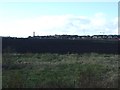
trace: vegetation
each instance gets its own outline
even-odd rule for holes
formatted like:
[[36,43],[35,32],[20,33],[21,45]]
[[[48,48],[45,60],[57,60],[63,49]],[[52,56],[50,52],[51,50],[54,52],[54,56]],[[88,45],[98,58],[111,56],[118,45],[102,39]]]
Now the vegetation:
[[65,54],[69,52],[70,53],[92,53],[90,52],[98,53],[115,54],[119,53],[120,54],[119,50],[118,46],[120,45],[120,41],[119,43],[118,40],[106,40],[108,39],[102,40],[95,40],[97,39],[93,40],[86,39],[80,40],[75,40],[59,39],[36,39],[20,38],[15,39],[13,38],[2,38],[2,47],[3,53],[6,52],[10,51],[10,53],[13,52],[21,53],[25,53],[29,52],[30,53],[54,53]]
[[2,84],[3,88],[117,88],[118,86],[118,79],[119,81],[118,74],[118,55],[116,54],[99,54],[95,53],[75,54],[53,54],[47,53],[41,54],[35,53],[37,54],[29,53],[22,54],[14,53],[3,53],[3,61],[2,59],[3,66],[3,70],[2,74],[3,82]]

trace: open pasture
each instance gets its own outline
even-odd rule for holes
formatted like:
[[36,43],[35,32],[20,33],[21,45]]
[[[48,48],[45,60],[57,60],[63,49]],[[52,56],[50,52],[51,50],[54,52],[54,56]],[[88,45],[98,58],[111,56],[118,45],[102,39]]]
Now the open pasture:
[[2,68],[2,84],[3,88],[117,88],[118,86],[119,78],[118,70],[119,72],[119,65],[118,67],[119,61],[119,55],[117,54],[103,54],[94,53],[74,54],[61,54],[53,53],[55,54],[47,53],[40,53],[42,54],[36,53],[37,54],[29,53],[20,54],[16,53],[3,53]]

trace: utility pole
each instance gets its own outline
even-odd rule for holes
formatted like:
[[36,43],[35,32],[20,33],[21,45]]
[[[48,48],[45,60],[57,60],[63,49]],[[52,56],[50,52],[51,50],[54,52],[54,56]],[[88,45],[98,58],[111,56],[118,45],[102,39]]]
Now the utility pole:
[[103,34],[101,35],[104,35],[104,32],[99,32]]

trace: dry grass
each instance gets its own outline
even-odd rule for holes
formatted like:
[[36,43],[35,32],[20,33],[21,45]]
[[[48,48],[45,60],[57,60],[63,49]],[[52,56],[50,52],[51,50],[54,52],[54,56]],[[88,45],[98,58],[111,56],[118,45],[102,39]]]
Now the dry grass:
[[12,54],[3,54],[3,87],[5,88],[10,87],[8,88],[15,87],[21,87],[28,88],[26,87],[33,88],[40,88],[55,87],[59,88],[63,87],[76,88],[117,88],[118,86],[118,63],[119,61],[118,56],[120,55],[108,54],[86,53],[87,54],[63,54],[65,55],[59,54],[52,54],[48,53],[44,54],[34,54],[30,53],[24,54],[16,54],[10,53]]

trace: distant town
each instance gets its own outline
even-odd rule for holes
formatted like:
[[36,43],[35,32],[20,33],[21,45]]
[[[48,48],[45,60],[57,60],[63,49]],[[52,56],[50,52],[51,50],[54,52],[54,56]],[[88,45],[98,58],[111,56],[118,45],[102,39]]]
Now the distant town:
[[[75,35],[56,35],[58,34],[52,35],[41,36],[37,36],[36,37],[35,32],[33,32],[33,36],[28,36],[27,39],[62,39],[75,40],[88,39],[102,39],[100,40],[105,39],[109,39],[120,40],[120,35],[91,35],[93,36],[87,35],[81,35],[83,36]],[[13,38],[14,39],[19,37],[12,37],[8,36],[10,37],[2,37],[5,38]]]

